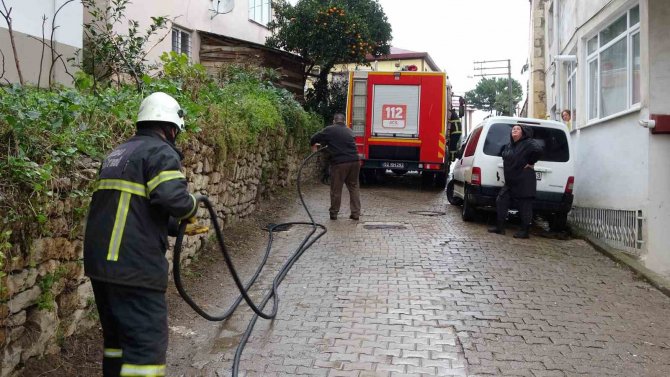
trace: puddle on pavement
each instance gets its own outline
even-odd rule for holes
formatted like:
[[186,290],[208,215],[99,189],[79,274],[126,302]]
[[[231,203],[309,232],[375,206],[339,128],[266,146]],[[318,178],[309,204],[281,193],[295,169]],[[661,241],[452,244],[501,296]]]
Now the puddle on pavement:
[[399,230],[400,229],[407,229],[406,225],[402,223],[386,222],[366,222],[363,224],[363,228],[368,230],[385,229],[389,229],[391,230],[395,229]]
[[225,350],[229,349],[236,348],[239,343],[242,334],[239,334],[235,336],[225,337],[220,337],[215,339],[212,343],[212,350]]
[[433,217],[440,216],[445,216],[447,212],[437,211],[424,210],[420,210],[418,211],[409,211],[410,214]]

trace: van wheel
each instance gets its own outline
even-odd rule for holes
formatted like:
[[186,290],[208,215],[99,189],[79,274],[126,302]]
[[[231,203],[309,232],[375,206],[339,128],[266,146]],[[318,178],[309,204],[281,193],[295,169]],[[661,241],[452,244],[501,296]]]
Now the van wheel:
[[549,227],[551,231],[564,231],[567,227],[567,220],[568,214],[566,213],[560,212],[558,213],[554,213],[550,218],[549,223]]
[[446,194],[448,202],[453,205],[459,205],[463,204],[463,200],[461,198],[455,197],[454,196],[454,183],[455,182],[451,181],[447,184],[446,190]]
[[475,220],[476,216],[476,211],[468,201],[467,198],[467,192],[466,190],[462,206],[462,220],[466,222],[471,222]]

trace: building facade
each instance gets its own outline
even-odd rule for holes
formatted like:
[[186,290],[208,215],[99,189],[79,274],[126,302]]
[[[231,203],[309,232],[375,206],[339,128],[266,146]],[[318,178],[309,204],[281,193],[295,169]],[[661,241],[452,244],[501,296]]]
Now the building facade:
[[[127,18],[139,22],[140,28],[147,29],[151,23],[151,17],[160,16],[165,16],[172,20],[169,30],[161,30],[149,44],[148,61],[157,61],[162,53],[168,51],[174,51],[186,54],[197,64],[200,60],[199,54],[201,42],[199,31],[221,35],[257,44],[265,44],[265,40],[270,33],[266,26],[272,17],[271,0],[220,0],[178,1],[173,0],[163,1],[151,1],[151,6],[147,6],[148,0],[135,0],[128,4],[124,12]],[[109,4],[111,0],[97,0],[98,7],[103,9]],[[119,23],[116,28],[120,34],[127,30],[127,25]],[[90,20],[89,14],[85,14],[85,19]]]
[[662,0],[531,0],[531,26],[529,116],[560,120],[562,110],[569,110],[572,116],[569,124],[576,158],[575,201],[571,217],[572,224],[614,247],[638,257],[649,269],[670,277],[670,233],[665,229],[670,223],[670,171],[667,167],[670,160],[670,41],[667,20],[670,15],[670,2]]
[[[83,7],[79,1],[55,0],[51,1],[37,0],[5,0],[11,19],[14,38],[21,72],[25,83],[44,86],[48,85],[51,71],[51,81],[68,85],[72,83],[72,79],[67,73],[74,74],[75,69],[67,59],[76,57],[78,50],[82,48],[83,24]],[[19,83],[19,77],[15,62],[15,56],[11,45],[8,25],[5,19],[0,16],[0,49],[4,58],[4,75],[1,79],[3,83]],[[50,49],[53,29],[53,45],[57,55],[62,54],[63,60],[56,60],[51,70],[52,56]],[[42,41],[44,35],[46,46]]]
[[397,71],[405,69],[411,66],[416,67],[416,70],[422,72],[439,72],[440,70],[431,57],[427,52],[418,52],[402,49],[395,47],[391,47],[389,54],[377,57],[370,55],[366,58],[368,65],[360,65],[352,63],[338,65],[331,71],[334,73],[340,73],[358,70],[387,71]]

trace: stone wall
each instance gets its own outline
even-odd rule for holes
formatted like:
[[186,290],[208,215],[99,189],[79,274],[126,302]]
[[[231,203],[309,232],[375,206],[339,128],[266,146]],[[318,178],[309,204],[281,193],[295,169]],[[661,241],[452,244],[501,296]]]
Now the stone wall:
[[[99,164],[89,159],[82,159],[77,170],[71,173],[74,178],[57,181],[62,200],[54,200],[50,205],[50,217],[45,226],[51,236],[32,240],[27,254],[8,261],[11,271],[0,283],[0,377],[10,376],[29,358],[59,351],[63,340],[80,330],[88,329],[97,324],[97,316],[91,286],[83,271],[83,237],[82,226],[73,227],[69,220],[87,198],[69,198],[67,193],[87,186],[95,177]],[[220,222],[227,224],[250,215],[264,193],[294,185],[301,160],[305,157],[304,146],[297,146],[292,138],[280,130],[261,137],[238,153],[229,153],[224,161],[214,148],[194,138],[183,145],[184,169],[191,191],[207,195],[217,210]],[[198,237],[187,237],[182,255],[185,260],[198,252],[204,241],[205,235]],[[311,163],[303,173],[304,179],[314,176],[316,164]],[[201,223],[207,223],[208,213],[202,207],[198,213]],[[167,256],[171,263],[172,254],[169,250]]]

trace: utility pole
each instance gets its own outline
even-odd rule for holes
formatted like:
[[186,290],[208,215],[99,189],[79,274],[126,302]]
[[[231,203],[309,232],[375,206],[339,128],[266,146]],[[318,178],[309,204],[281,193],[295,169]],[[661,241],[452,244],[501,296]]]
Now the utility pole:
[[[506,59],[504,60],[476,61],[473,62],[475,71],[479,71],[479,73],[474,75],[478,77],[503,76],[507,75],[508,79],[509,110],[510,116],[514,116],[514,107],[512,95],[511,59]],[[505,62],[507,62],[507,66],[501,65]]]

